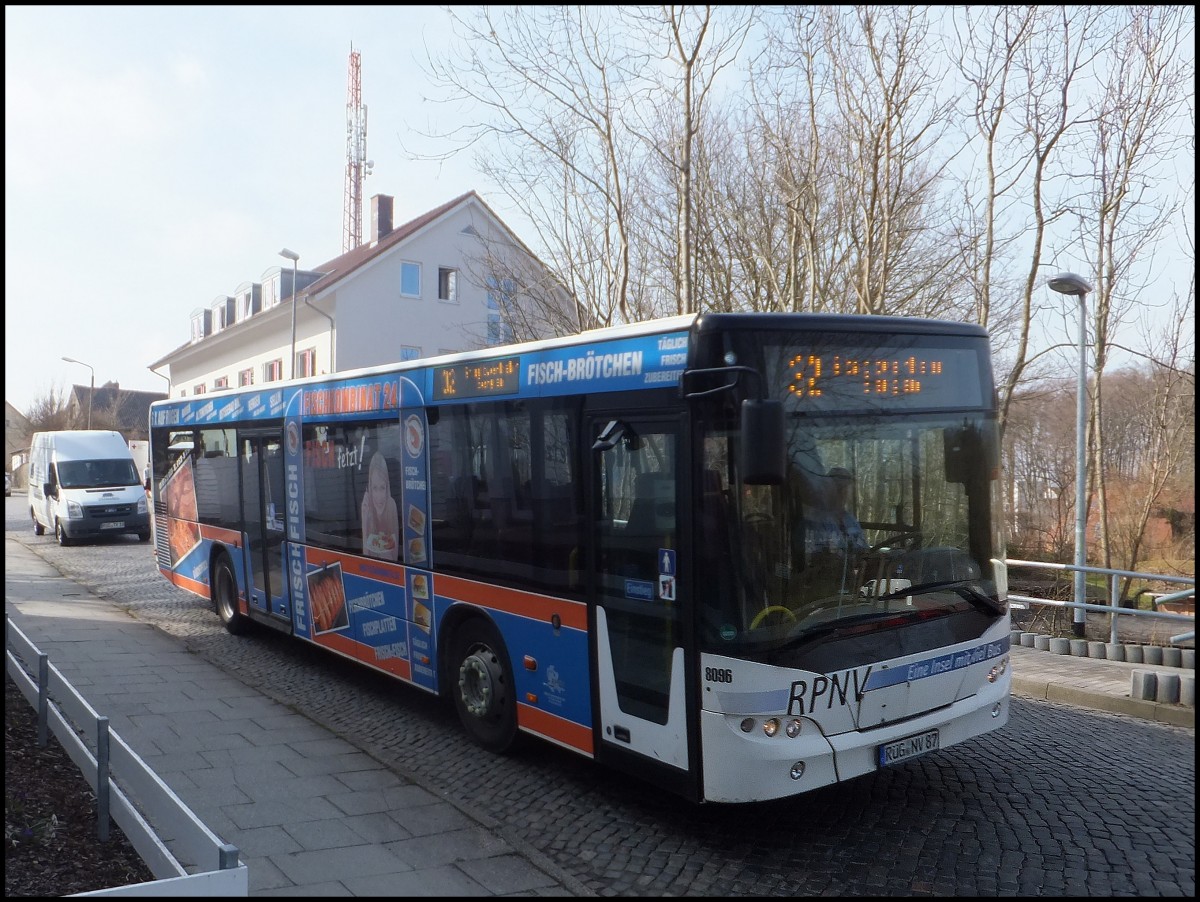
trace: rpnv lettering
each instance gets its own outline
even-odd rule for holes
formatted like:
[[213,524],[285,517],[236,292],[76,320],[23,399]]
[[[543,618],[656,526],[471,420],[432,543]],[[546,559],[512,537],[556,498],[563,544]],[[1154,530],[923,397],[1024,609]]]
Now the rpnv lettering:
[[858,702],[862,699],[866,682],[873,667],[869,667],[861,674],[856,670],[850,670],[837,674],[816,676],[811,683],[804,679],[792,681],[787,711],[787,715],[804,715],[813,713],[822,704],[825,710],[831,710],[835,704],[840,707],[846,706],[849,701]]

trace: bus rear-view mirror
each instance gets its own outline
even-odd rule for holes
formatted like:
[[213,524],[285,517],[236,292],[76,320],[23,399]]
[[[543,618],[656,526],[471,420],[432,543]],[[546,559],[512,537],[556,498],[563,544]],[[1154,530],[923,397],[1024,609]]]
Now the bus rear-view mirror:
[[784,430],[784,416],[781,402],[769,399],[759,400],[746,399],[742,402],[741,415],[741,448],[742,480],[744,484],[759,485],[778,485],[784,483],[785,469]]

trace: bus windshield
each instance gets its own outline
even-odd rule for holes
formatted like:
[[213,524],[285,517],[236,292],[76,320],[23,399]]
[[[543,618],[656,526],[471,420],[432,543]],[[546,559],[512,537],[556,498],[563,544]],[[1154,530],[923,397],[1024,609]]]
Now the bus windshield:
[[708,570],[700,597],[702,646],[713,651],[754,655],[754,650],[796,646],[838,630],[884,629],[971,609],[991,619],[1004,613],[1003,542],[998,530],[1001,499],[998,439],[994,415],[983,409],[991,395],[972,348],[899,348],[895,336],[860,335],[810,338],[802,351],[776,343],[749,355],[766,375],[770,393],[784,400],[786,476],[781,485],[744,485],[740,480],[732,416],[713,415],[703,435],[699,554]]

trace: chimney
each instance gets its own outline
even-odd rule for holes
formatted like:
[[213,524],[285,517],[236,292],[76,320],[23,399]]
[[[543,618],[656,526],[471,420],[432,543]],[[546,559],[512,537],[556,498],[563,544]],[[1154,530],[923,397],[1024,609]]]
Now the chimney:
[[371,197],[372,233],[372,243],[376,244],[393,230],[393,196],[378,194]]

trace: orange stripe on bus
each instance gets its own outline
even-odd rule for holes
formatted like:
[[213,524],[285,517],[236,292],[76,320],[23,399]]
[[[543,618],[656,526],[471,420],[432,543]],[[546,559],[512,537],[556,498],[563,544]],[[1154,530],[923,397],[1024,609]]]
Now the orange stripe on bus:
[[220,541],[232,547],[241,547],[242,543],[242,534],[236,531],[216,526],[200,524],[199,527],[200,535],[204,538],[212,540]]
[[373,647],[359,642],[345,635],[337,633],[328,633],[315,636],[313,641],[317,644],[363,663],[369,666],[399,677],[407,681],[411,681],[411,665],[409,661],[399,658],[388,658],[381,661],[375,660]]
[[583,726],[530,706],[518,703],[518,723],[521,728],[538,734],[584,753],[590,757],[594,756],[593,735],[591,728]]
[[548,622],[553,614],[558,614],[563,626],[584,631],[587,627],[586,605],[581,602],[526,592],[505,587],[485,584],[447,575],[434,574],[434,594],[477,605],[481,607],[503,611],[541,621]]
[[190,578],[171,570],[160,568],[160,572],[171,582],[177,586],[205,598],[210,597],[209,586],[205,583]]
[[305,559],[308,564],[314,566],[322,566],[334,563],[340,563],[344,574],[350,574],[392,583],[396,585],[404,585],[405,577],[405,566],[377,559],[367,559],[328,550],[305,546]]

